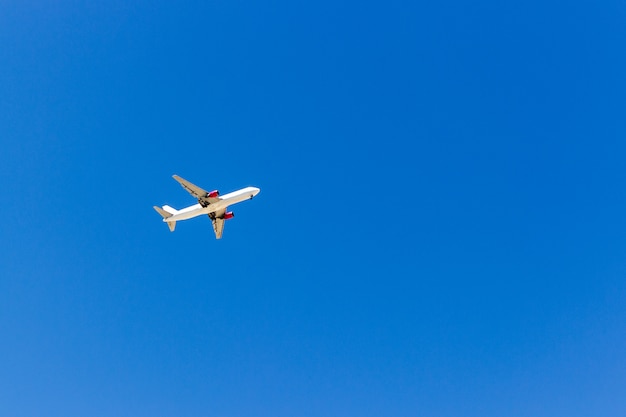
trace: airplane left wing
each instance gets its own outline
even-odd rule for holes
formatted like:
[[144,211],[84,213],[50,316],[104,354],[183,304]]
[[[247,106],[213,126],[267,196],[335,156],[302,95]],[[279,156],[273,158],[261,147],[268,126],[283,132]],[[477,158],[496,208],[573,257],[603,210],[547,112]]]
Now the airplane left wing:
[[198,199],[201,204],[204,203],[203,206],[214,203],[220,200],[219,197],[209,197],[209,193],[205,190],[180,177],[177,175],[173,175],[174,179],[181,184],[181,186],[193,196]]
[[216,237],[216,239],[221,239],[223,231],[225,221],[223,217],[227,209],[222,209],[217,212],[213,213],[209,213],[209,216],[212,222],[212,223]]

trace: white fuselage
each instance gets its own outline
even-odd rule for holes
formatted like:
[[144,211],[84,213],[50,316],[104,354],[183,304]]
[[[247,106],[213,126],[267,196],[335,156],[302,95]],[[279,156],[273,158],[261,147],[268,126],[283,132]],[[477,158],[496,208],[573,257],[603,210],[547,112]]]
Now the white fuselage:
[[196,204],[177,211],[174,215],[162,220],[165,222],[173,222],[188,219],[202,215],[206,215],[210,213],[225,209],[229,206],[252,198],[259,193],[260,189],[255,187],[247,187],[242,189],[220,196],[220,200],[205,207],[200,204]]

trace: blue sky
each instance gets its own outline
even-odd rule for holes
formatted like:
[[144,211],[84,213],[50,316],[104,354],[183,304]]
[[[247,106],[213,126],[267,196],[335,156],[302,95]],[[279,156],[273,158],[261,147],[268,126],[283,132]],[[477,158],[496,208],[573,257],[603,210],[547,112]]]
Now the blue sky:
[[[116,1],[4,2],[0,7],[0,208],[4,218],[0,227],[0,416],[553,416],[623,415],[626,411],[626,282],[626,165],[626,57],[626,6],[620,1],[416,2],[210,2]],[[171,234],[151,207],[158,203],[180,208],[195,202],[170,175],[178,174],[205,188],[228,192],[251,184],[263,190],[255,200],[232,207],[237,217],[226,224],[223,240],[215,241],[208,218],[185,221]]]

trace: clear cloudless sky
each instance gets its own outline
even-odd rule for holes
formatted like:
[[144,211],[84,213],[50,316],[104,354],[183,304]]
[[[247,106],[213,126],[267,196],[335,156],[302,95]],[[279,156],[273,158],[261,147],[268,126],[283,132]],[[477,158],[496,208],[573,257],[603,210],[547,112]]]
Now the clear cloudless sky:
[[[624,416],[626,409],[626,4],[622,1],[279,1],[3,1],[0,7],[0,416],[361,416]],[[237,217],[227,223],[222,241],[216,241],[207,217],[185,221],[171,234],[151,206],[166,204],[179,208],[196,203],[171,177],[174,173],[222,194],[251,184],[262,189],[256,199],[232,207]]]

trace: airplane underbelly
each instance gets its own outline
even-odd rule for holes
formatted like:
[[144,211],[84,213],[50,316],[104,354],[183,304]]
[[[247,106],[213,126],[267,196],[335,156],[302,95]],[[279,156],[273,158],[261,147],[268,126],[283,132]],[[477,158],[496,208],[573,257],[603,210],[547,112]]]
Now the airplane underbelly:
[[179,212],[173,216],[169,218],[163,220],[174,221],[179,221],[189,219],[200,215],[206,213],[206,209],[199,207],[197,208],[192,210]]
[[204,208],[203,213],[203,214],[207,214],[219,211],[225,208],[227,205],[220,201],[221,202],[214,203]]

